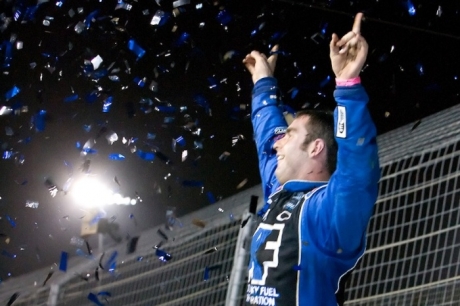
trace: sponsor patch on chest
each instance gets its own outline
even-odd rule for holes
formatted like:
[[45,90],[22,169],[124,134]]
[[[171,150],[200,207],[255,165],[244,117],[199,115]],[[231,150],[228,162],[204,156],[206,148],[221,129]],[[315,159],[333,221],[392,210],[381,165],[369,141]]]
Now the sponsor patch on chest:
[[294,193],[292,197],[288,200],[286,204],[283,205],[283,210],[288,210],[286,211],[292,212],[292,210],[300,204],[302,200],[305,193],[303,192],[296,192],[298,193]]

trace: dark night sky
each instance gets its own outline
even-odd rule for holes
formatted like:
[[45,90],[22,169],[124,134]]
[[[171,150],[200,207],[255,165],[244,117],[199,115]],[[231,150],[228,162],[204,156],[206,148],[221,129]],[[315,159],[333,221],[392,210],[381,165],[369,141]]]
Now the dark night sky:
[[[285,104],[297,110],[303,107],[330,109],[334,106],[332,95],[334,84],[329,61],[328,44],[332,32],[342,35],[351,28],[353,13],[363,9],[367,17],[362,31],[370,46],[368,63],[361,76],[371,98],[370,109],[380,134],[409,123],[415,124],[420,118],[458,103],[459,95],[460,5],[458,1],[253,1],[238,0],[195,1],[179,7],[181,12],[174,17],[172,1],[126,1],[124,8],[116,9],[117,0],[87,1],[66,0],[58,7],[54,1],[43,3],[33,12],[36,3],[31,1],[1,1],[0,105],[19,110],[27,106],[27,112],[0,115],[0,153],[13,152],[12,158],[0,159],[0,278],[3,279],[58,262],[61,250],[75,255],[76,247],[69,240],[80,233],[80,219],[87,212],[74,200],[72,187],[85,177],[92,177],[123,196],[143,199],[134,206],[113,205],[104,207],[108,217],[120,225],[119,235],[124,238],[165,221],[167,207],[175,207],[178,216],[212,204],[212,198],[228,197],[238,192],[237,185],[247,180],[242,189],[259,184],[256,155],[249,118],[251,81],[241,62],[244,55],[254,49],[267,52],[274,43],[280,43],[283,55],[279,57],[276,74],[283,92]],[[76,143],[84,144],[90,139],[96,139],[95,154],[81,155]],[[73,182],[66,195],[62,190],[53,198],[46,185],[46,180],[61,190],[70,177]],[[46,110],[44,131],[37,131],[37,121],[31,119],[41,110]],[[170,16],[160,25],[149,25],[158,9]],[[130,39],[146,51],[141,58],[127,47]],[[104,60],[94,73],[86,63],[98,55]],[[157,153],[154,161],[145,161],[137,155],[139,151]],[[102,105],[110,96],[114,101],[108,113],[102,112]],[[172,141],[182,135],[186,144],[173,150]],[[108,160],[111,153],[123,154],[127,159],[120,161]],[[116,132],[119,140],[109,146],[106,136]],[[87,27],[80,33],[75,32],[75,26],[87,20]],[[21,91],[9,100],[6,94],[15,86]],[[165,106],[175,107],[171,114],[154,109]],[[37,209],[25,207],[26,201],[40,202]],[[128,146],[120,140],[136,138],[135,143]],[[159,91],[152,91],[149,86],[154,79]],[[151,99],[153,106],[140,103],[142,99]],[[188,151],[187,160],[181,161],[182,150]],[[416,14],[411,16],[408,9],[412,2]],[[231,154],[224,160],[218,159],[224,151]],[[82,167],[86,160],[91,164],[87,172]],[[73,102],[64,101],[73,95],[79,95]],[[91,93],[96,97],[94,102],[87,98]],[[155,134],[155,139],[147,139],[148,133]],[[145,87],[137,85],[145,77]],[[161,159],[162,155],[169,159],[168,163]]]

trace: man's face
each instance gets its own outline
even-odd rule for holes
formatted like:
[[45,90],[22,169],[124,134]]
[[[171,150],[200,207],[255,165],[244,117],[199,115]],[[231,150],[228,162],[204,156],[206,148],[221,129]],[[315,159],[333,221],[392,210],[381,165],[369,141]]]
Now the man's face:
[[308,144],[305,148],[303,144],[308,133],[307,128],[309,121],[309,116],[302,116],[295,119],[289,126],[284,137],[275,142],[274,148],[277,152],[277,157],[278,163],[275,174],[279,182],[283,184],[289,180],[302,179],[306,179],[305,176],[310,172],[310,160],[308,152]]

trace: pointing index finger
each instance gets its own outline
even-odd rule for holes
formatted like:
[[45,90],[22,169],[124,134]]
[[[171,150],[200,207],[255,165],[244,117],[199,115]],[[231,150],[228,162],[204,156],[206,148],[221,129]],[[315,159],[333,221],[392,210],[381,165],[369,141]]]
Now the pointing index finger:
[[355,17],[352,30],[355,34],[360,34],[361,24],[362,19],[363,17],[363,13],[358,13]]

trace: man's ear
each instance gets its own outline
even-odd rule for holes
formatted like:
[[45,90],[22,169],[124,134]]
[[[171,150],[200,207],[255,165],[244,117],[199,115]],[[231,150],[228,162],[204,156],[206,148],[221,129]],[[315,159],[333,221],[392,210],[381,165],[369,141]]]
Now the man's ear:
[[323,139],[317,138],[319,139],[315,139],[311,144],[310,149],[310,155],[313,156],[317,156],[322,152],[324,151],[325,147],[325,142]]

